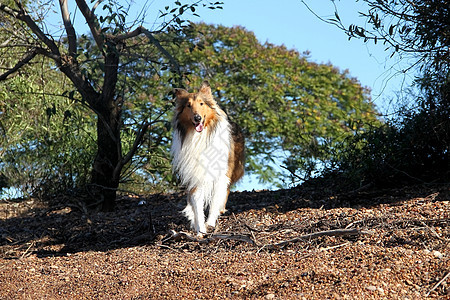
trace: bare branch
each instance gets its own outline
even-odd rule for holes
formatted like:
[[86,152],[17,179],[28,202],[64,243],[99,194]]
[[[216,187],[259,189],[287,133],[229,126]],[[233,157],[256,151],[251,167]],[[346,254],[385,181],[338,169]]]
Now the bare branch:
[[0,10],[24,22],[38,38],[41,41],[50,49],[53,54],[59,54],[59,50],[57,46],[53,40],[49,39],[28,14],[20,2],[16,2],[19,7],[19,11],[14,10],[10,8],[5,5],[0,5]]
[[167,241],[171,239],[176,241],[180,240],[184,238],[188,240],[193,242],[197,242],[202,244],[206,244],[217,240],[232,240],[244,242],[254,245],[257,244],[250,237],[246,235],[234,234],[213,234],[206,238],[200,237],[202,236],[196,237],[195,237],[185,232],[177,232],[173,230],[171,230],[171,236],[170,236],[162,241],[163,242]]
[[9,45],[13,38],[11,37],[13,36],[10,37],[2,43],[0,44],[0,48],[6,47],[9,46]]
[[[30,49],[37,46],[35,45],[37,44],[21,43],[2,43],[4,44],[0,44],[0,48],[23,48]],[[9,39],[10,42],[13,39]]]
[[63,22],[66,30],[69,47],[69,55],[73,57],[77,56],[76,55],[77,49],[77,44],[76,33],[74,28],[71,22],[68,8],[68,4],[67,0],[59,0]]
[[139,128],[135,139],[131,148],[128,153],[124,156],[116,167],[114,171],[114,174],[120,175],[121,174],[117,174],[133,157],[141,144],[145,134],[148,131],[149,127],[158,122],[159,122],[161,117],[166,111],[163,110],[155,119],[154,121],[150,122],[143,122]]
[[0,10],[13,17],[16,17],[19,13],[19,11],[12,9],[7,6],[3,4],[0,4]]
[[291,243],[295,243],[301,241],[306,241],[318,238],[324,236],[352,236],[364,234],[370,234],[373,232],[357,229],[338,229],[334,230],[330,230],[318,232],[313,233],[304,235],[288,240],[280,242],[273,244],[266,245],[265,247],[270,249],[279,247],[284,246]]
[[432,293],[430,292],[432,292],[440,285],[448,278],[450,277],[450,272],[448,272],[438,283],[434,285],[432,289],[424,296],[427,297]]
[[[59,53],[57,54],[50,52],[45,49],[41,48],[36,48],[37,54],[43,55],[55,61],[58,67],[72,82],[76,88],[80,93],[84,99],[97,99],[99,95],[97,92],[81,73],[77,65],[73,62],[73,58],[65,55],[61,56]],[[89,103],[90,106],[93,103]]]
[[147,132],[148,128],[151,124],[150,122],[146,122],[142,123],[139,129],[136,137],[130,150],[125,157],[122,158],[120,162],[116,167],[115,169],[115,173],[118,173],[123,167],[125,165],[129,162],[136,152],[140,145],[146,132]]
[[[180,67],[176,59],[160,44],[159,40],[155,38],[151,32],[142,26],[139,26],[139,27],[132,31],[124,34],[115,36],[113,40],[117,42],[123,41],[137,36],[141,34],[144,34],[149,40],[151,44],[155,45],[160,52],[168,59],[172,67],[177,73],[179,77],[178,79],[181,81],[182,76]],[[182,86],[181,82],[179,82],[180,86]]]
[[91,10],[91,14],[94,14],[95,10],[98,6],[103,0],[98,0],[94,5],[92,9]]
[[84,17],[90,29],[94,39],[97,45],[100,50],[103,49],[104,41],[104,40],[101,35],[101,28],[100,28],[98,20],[95,15],[92,9],[92,12],[84,0],[76,0],[77,5]]
[[37,53],[36,49],[33,49],[31,52],[27,53],[23,59],[18,62],[15,66],[6,72],[0,75],[0,81],[6,80],[8,77],[10,75],[16,72],[22,67],[32,60],[38,53]]
[[113,38],[115,42],[118,42],[126,40],[137,36],[143,33],[143,29],[146,29],[141,26],[139,26],[139,27],[132,31],[128,32],[124,34],[118,35]]
[[300,2],[317,18],[321,21],[325,23],[327,23],[335,26],[342,30],[347,31],[345,27],[344,27],[342,23],[338,22],[333,22],[329,20],[327,20],[318,15],[313,9],[311,9],[305,1],[301,0]]

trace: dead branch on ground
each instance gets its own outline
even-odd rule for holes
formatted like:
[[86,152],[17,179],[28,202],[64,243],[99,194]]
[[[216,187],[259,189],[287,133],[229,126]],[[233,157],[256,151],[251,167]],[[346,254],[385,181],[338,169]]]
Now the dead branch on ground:
[[434,285],[432,289],[424,296],[427,297],[440,285],[450,276],[450,272],[448,272],[438,283]]
[[334,230],[330,230],[317,232],[296,237],[296,238],[291,239],[272,244],[265,245],[264,248],[271,249],[279,248],[288,244],[295,243],[301,241],[308,241],[324,236],[355,236],[365,234],[370,234],[373,232],[357,229],[336,229]]
[[[184,232],[177,232],[172,229],[171,235],[163,240],[162,243],[171,240],[178,241],[184,239],[194,242],[205,244],[218,240],[232,240],[244,242],[254,245],[258,246],[256,242],[252,238],[247,235],[237,234],[217,234],[215,233],[205,238],[192,236],[191,234]],[[263,248],[269,249],[273,249],[278,248],[291,243],[295,243],[301,241],[308,241],[324,236],[353,236],[365,234],[370,234],[373,232],[357,229],[338,229],[334,230],[330,230],[318,232],[313,233],[304,235],[291,239],[277,243],[264,245]]]
[[252,240],[249,236],[245,235],[237,234],[213,234],[206,238],[193,236],[190,234],[182,231],[178,232],[172,230],[170,236],[162,241],[163,242],[170,240],[178,241],[184,239],[194,242],[202,243],[203,244],[207,244],[213,241],[220,240],[232,240],[246,242],[252,244],[256,244],[254,240]]

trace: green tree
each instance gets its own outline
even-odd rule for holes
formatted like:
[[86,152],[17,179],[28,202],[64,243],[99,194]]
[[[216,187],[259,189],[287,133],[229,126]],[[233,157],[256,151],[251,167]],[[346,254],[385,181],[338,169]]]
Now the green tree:
[[301,54],[295,50],[267,43],[260,43],[252,33],[241,27],[214,26],[203,24],[195,24],[185,32],[186,36],[177,48],[173,50],[184,72],[189,74],[188,83],[193,87],[198,86],[203,78],[208,78],[214,88],[215,95],[228,112],[232,119],[241,125],[247,137],[247,159],[248,169],[257,173],[262,181],[282,183],[284,179],[268,162],[277,163],[281,162],[293,175],[292,179],[307,178],[331,162],[331,157],[338,155],[336,145],[344,141],[350,136],[366,131],[369,127],[377,123],[377,113],[370,99],[369,90],[361,86],[355,78],[350,77],[348,71],[341,71],[329,64],[318,64],[310,61],[307,53]]
[[[38,2],[26,7],[26,3],[18,0],[0,4],[0,11],[2,23],[0,27],[1,35],[6,40],[1,43],[12,49],[8,53],[20,58],[13,64],[14,59],[5,60],[9,64],[0,66],[5,72],[0,75],[0,81],[12,76],[34,60],[36,56],[44,56],[52,60],[56,66],[73,85],[77,94],[71,94],[73,98],[87,105],[95,114],[97,119],[96,126],[96,153],[93,163],[90,186],[91,204],[95,206],[99,204],[103,210],[112,210],[115,205],[116,193],[124,167],[129,164],[137,150],[147,130],[154,120],[145,120],[133,133],[134,137],[132,145],[127,152],[123,147],[121,133],[123,129],[122,109],[126,101],[125,95],[127,84],[120,80],[128,78],[130,74],[120,77],[120,70],[130,62],[122,58],[132,56],[136,41],[152,46],[153,52],[144,57],[135,58],[157,63],[164,57],[169,61],[169,65],[180,79],[181,74],[177,63],[150,31],[141,25],[144,20],[127,20],[129,7],[124,7],[120,2],[112,0],[104,3],[98,1],[89,5],[83,0],[76,0],[76,6],[86,21],[95,46],[100,54],[96,59],[97,69],[91,70],[86,62],[90,60],[90,52],[80,46],[75,28],[72,21],[67,0],[59,0],[60,12],[64,27],[64,34],[50,32],[46,23],[46,15],[52,9],[46,4],[40,6]],[[185,23],[181,16],[187,11],[194,12],[200,2],[186,4],[176,1],[173,7],[166,6],[164,15],[168,18],[169,22],[163,22],[159,30],[180,30]],[[213,8],[220,7],[220,2],[208,4]],[[95,11],[100,4],[103,9],[99,14]]]
[[[301,54],[294,50],[268,43],[261,44],[252,33],[240,27],[231,28],[202,24],[192,24],[184,30],[184,35],[170,36],[171,32],[157,38],[161,40],[167,39],[178,42],[170,46],[170,51],[179,62],[182,72],[187,75],[184,79],[185,85],[193,89],[197,88],[205,78],[212,84],[213,92],[232,119],[240,124],[247,138],[247,170],[256,174],[261,181],[281,185],[296,181],[301,177],[306,178],[332,163],[340,148],[336,147],[350,136],[366,131],[369,127],[379,123],[376,110],[370,100],[369,91],[360,85],[356,79],[350,77],[347,71],[342,72],[328,64],[317,64],[309,61],[308,54]],[[170,136],[166,123],[160,122],[154,126],[156,135],[151,136],[162,158],[168,157],[167,152]],[[144,166],[141,170],[146,170],[160,182],[167,182],[170,166],[170,159],[161,159],[154,167]],[[161,86],[154,86],[155,90],[134,90],[134,95],[146,95],[132,101],[134,105],[129,114],[137,117],[141,108],[146,102],[141,100],[162,93]],[[157,76],[161,83],[167,82],[170,75],[167,71],[160,70],[155,74],[148,77]],[[167,103],[162,96],[155,96],[154,109],[164,107]],[[279,172],[274,166],[280,163],[290,171],[291,178],[285,178],[287,172]],[[147,87],[155,80],[151,79],[138,85]],[[171,119],[170,112],[163,112],[165,121]],[[140,153],[152,153],[152,149],[146,149],[145,144]]]
[[[352,135],[363,132],[372,124],[377,123],[375,109],[370,101],[368,91],[346,72],[342,72],[331,65],[310,63],[308,55],[267,43],[261,44],[252,33],[240,27],[230,28],[200,24],[191,24],[181,33],[171,30],[155,33],[154,37],[172,56],[149,55],[158,51],[158,47],[148,41],[148,37],[139,35],[130,37],[121,57],[121,63],[117,77],[119,95],[121,100],[121,146],[124,153],[134,152],[134,157],[124,164],[121,174],[123,188],[138,191],[148,190],[149,185],[136,184],[151,181],[162,188],[167,188],[171,183],[170,160],[168,153],[170,134],[171,103],[166,94],[172,85],[185,85],[196,89],[204,78],[209,79],[213,85],[215,95],[234,120],[241,124],[247,136],[247,169],[258,174],[262,181],[280,184],[288,181],[267,162],[282,163],[292,174],[292,181],[300,177],[307,178],[315,171],[332,162],[331,157],[337,153],[336,145]],[[77,57],[82,63],[90,82],[102,82],[104,56],[92,37],[82,35],[77,38],[78,49],[82,49]],[[170,57],[177,57],[180,73],[189,74],[184,77],[182,83],[176,83],[170,68]],[[68,101],[72,99],[90,105],[77,92],[62,93],[68,87],[62,87],[60,93],[67,97]],[[136,147],[136,138],[140,133],[140,147]],[[144,132],[142,125],[150,125],[150,130]],[[66,109],[56,109],[62,114]],[[41,113],[45,120],[46,111]],[[16,61],[8,67],[15,67]],[[59,118],[60,124],[65,118]],[[87,142],[93,139],[81,139]]]

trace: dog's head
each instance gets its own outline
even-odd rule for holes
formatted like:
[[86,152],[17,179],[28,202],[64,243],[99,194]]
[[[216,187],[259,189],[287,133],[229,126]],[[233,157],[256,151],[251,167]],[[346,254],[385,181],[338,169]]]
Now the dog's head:
[[183,123],[185,127],[193,126],[194,129],[198,132],[202,132],[210,123],[215,117],[215,109],[217,104],[213,98],[210,86],[208,82],[205,80],[197,93],[190,93],[183,89],[175,89],[174,92],[176,99],[176,112],[178,121]]

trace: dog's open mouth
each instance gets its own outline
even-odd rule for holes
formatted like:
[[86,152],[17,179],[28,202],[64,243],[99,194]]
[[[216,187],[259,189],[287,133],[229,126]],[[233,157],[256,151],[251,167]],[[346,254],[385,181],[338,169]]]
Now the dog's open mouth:
[[194,123],[195,129],[197,132],[202,132],[204,128],[204,126],[203,122],[198,122],[200,123],[195,124],[197,123]]

